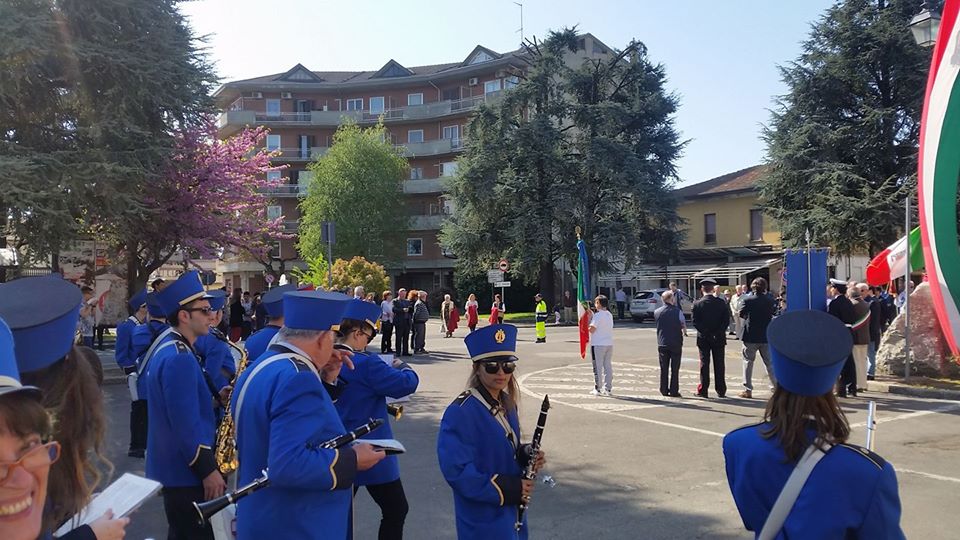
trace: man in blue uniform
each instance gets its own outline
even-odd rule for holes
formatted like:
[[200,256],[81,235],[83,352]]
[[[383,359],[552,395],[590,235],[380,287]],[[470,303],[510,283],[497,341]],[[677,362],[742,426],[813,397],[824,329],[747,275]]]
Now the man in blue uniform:
[[294,284],[288,284],[273,288],[262,296],[262,303],[269,317],[269,323],[249,337],[244,343],[248,358],[252,362],[261,356],[284,324],[283,297],[285,293],[298,290]]
[[226,397],[229,392],[229,381],[236,369],[230,347],[227,343],[227,337],[216,328],[222,317],[222,312],[226,303],[226,295],[224,291],[217,290],[208,292],[212,316],[208,333],[197,337],[194,347],[213,386],[224,405]]
[[[120,367],[128,377],[137,371],[137,360],[133,353],[133,334],[136,328],[144,323],[147,316],[146,300],[147,292],[145,288],[132,297],[128,303],[131,314],[126,320],[117,325],[116,332],[115,359]],[[145,406],[138,405],[139,398],[131,384],[130,433],[130,442],[128,450],[128,455],[134,456],[142,453],[146,443],[145,439],[146,429],[138,430],[138,426],[141,422],[141,418],[146,416]]]
[[[520,444],[520,430],[516,402],[519,390],[513,375],[516,365],[516,327],[512,325],[491,325],[470,333],[464,340],[472,360],[472,370],[467,389],[448,407],[442,418],[437,444],[438,459],[441,471],[454,493],[457,535],[459,540],[527,539],[528,531],[525,517],[519,532],[515,529],[519,505],[532,494],[533,481],[521,478],[530,457],[529,446]],[[543,463],[543,452],[537,457],[537,470]]]
[[158,298],[171,326],[169,332],[158,340],[142,361],[145,366],[149,420],[146,460],[146,475],[163,485],[164,507],[169,527],[168,539],[214,539],[210,525],[199,526],[191,503],[222,496],[227,486],[217,467],[213,451],[216,427],[213,404],[213,396],[193,347],[198,336],[208,333],[210,320],[210,303],[197,271],[186,273],[161,291]]
[[[347,347],[353,354],[352,359],[354,370],[341,370],[340,379],[345,385],[335,404],[336,408],[345,427],[352,429],[374,418],[384,419],[384,426],[364,437],[374,439],[393,439],[385,397],[398,398],[414,393],[419,385],[419,378],[410,366],[396,357],[391,365],[386,364],[378,355],[363,351],[376,335],[381,309],[379,305],[353,298],[349,303],[340,326],[340,347]],[[378,538],[382,540],[402,538],[403,527],[408,507],[400,476],[397,456],[390,455],[372,469],[358,473],[355,482],[355,490],[364,485],[381,510],[382,516]]]
[[786,313],[773,320],[768,327],[768,339],[773,368],[778,385],[767,407],[764,422],[738,429],[726,435],[723,444],[728,482],[745,527],[760,538],[877,539],[900,539],[904,537],[899,525],[900,507],[895,471],[892,466],[870,450],[848,444],[849,426],[832,391],[834,383],[852,349],[852,339],[846,326],[835,317],[821,311],[799,310]]
[[147,386],[143,360],[151,345],[169,329],[159,301],[157,292],[151,292],[146,297],[146,302],[148,317],[146,323],[137,326],[132,330],[130,355],[136,360],[136,370],[128,375],[128,384],[132,399],[131,434],[131,446],[127,456],[144,459],[146,448],[148,427]]
[[319,448],[320,444],[346,432],[323,383],[336,381],[342,363],[349,363],[348,353],[334,350],[334,340],[349,298],[339,293],[296,291],[286,293],[283,298],[284,325],[276,342],[239,377],[230,406],[236,427],[239,462],[238,484],[243,485],[261,476],[261,471],[268,468],[271,486],[240,500],[237,511],[237,533],[240,540],[257,540],[271,538],[324,539],[347,539],[352,499],[352,485],[358,471],[370,469],[386,456],[365,443],[338,449]]

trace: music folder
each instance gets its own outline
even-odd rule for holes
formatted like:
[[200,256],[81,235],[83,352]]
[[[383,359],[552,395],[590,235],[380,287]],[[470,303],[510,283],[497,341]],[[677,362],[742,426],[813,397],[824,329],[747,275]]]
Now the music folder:
[[137,509],[143,502],[158,493],[162,486],[159,482],[125,472],[121,477],[97,494],[88,505],[56,531],[55,536],[59,537],[76,528],[89,524],[103,516],[107,511],[112,509],[115,519],[127,516]]
[[382,450],[389,455],[405,454],[405,447],[397,439],[358,439],[352,444],[367,443],[374,447],[375,450]]

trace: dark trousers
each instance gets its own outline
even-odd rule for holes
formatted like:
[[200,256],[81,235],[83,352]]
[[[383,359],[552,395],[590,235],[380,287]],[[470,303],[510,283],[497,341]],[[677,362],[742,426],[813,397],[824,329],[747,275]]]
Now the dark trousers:
[[[409,509],[408,504],[401,481],[398,479],[388,483],[365,486],[372,499],[380,507],[382,516],[379,529],[378,540],[397,540],[402,539],[405,519]],[[358,491],[360,486],[354,485],[354,495]]]
[[146,400],[131,401],[130,422],[130,445],[129,450],[134,451],[144,451],[146,447],[148,426],[148,408]]
[[697,344],[699,350],[700,362],[700,383],[697,390],[698,393],[707,396],[710,384],[710,370],[711,356],[714,364],[714,373],[715,377],[714,386],[717,393],[722,397],[726,393],[724,352],[725,343],[698,339]]
[[162,490],[164,509],[168,524],[168,540],[214,540],[212,527],[208,524],[201,526],[197,523],[197,514],[192,503],[203,501],[204,497],[204,491],[202,486],[163,488]]
[[97,325],[95,328],[95,334],[97,342],[97,349],[103,350],[104,335],[107,327],[102,325]]
[[658,347],[660,369],[660,390],[661,394],[675,394],[679,393],[679,371],[681,363],[681,357],[682,349],[678,348],[661,347]]
[[624,318],[625,304],[627,303],[619,301],[615,303],[617,304],[618,316],[619,320]]
[[393,333],[393,323],[389,321],[381,321],[381,331],[382,335],[381,344],[381,353],[388,353],[391,349]]
[[394,353],[398,355],[403,354],[405,355],[410,353],[409,344],[410,327],[405,324],[397,324],[395,328],[396,337],[395,341],[396,345]]
[[414,330],[414,337],[415,341],[414,346],[414,352],[425,350],[426,322],[423,322],[414,322],[413,326]]
[[845,362],[840,375],[840,386],[838,393],[845,396],[848,392],[854,395],[857,393],[857,382],[856,366],[852,353]]

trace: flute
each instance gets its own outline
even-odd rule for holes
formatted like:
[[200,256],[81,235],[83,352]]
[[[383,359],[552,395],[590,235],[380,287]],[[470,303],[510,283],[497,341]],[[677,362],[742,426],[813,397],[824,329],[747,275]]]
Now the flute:
[[[202,526],[213,516],[229,505],[235,503],[246,496],[270,485],[268,469],[262,470],[262,476],[230,493],[226,493],[222,496],[202,503],[194,502],[193,505],[198,514],[198,523]],[[381,419],[371,419],[368,423],[360,426],[354,430],[314,446],[314,448],[325,449],[336,449],[352,442],[379,427],[385,422]]]
[[[542,436],[550,406],[548,395],[545,395],[536,427],[529,450],[529,459],[522,478],[533,481],[536,477],[535,467],[540,449]],[[517,520],[515,524],[516,531],[520,531],[523,522],[523,518],[529,503],[529,497],[520,503],[517,515]]]

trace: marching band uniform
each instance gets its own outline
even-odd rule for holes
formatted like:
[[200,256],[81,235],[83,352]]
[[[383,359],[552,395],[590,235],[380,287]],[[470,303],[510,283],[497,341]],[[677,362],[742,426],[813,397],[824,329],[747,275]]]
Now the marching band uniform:
[[[228,378],[237,371],[230,347],[226,343],[227,337],[216,328],[211,327],[209,333],[205,335],[198,336],[194,344],[194,348],[203,361],[202,363],[217,392],[230,384]],[[226,301],[226,293],[222,291],[211,291],[209,301],[213,312],[219,311],[224,308]]]
[[[401,362],[398,368],[386,364],[378,355],[363,351],[354,351],[352,358],[354,370],[342,369],[339,378],[346,384],[334,405],[346,429],[353,429],[375,418],[384,420],[383,427],[362,437],[370,439],[389,439],[393,437],[388,417],[385,397],[398,398],[414,393],[419,385],[419,377],[408,364]],[[383,515],[379,538],[400,538],[407,509],[407,503],[401,482],[397,455],[389,455],[369,470],[358,473],[355,482],[356,487],[366,486],[368,491],[380,507]],[[344,320],[364,321],[376,334],[381,308],[376,304],[352,298],[344,314]]]
[[[864,539],[904,539],[899,525],[900,507],[896,477],[893,467],[873,452],[855,445],[826,441],[826,449],[819,462],[815,462],[793,505],[785,507],[788,513],[780,528],[770,524],[771,538]],[[802,396],[821,396],[829,393],[852,348],[850,332],[840,321],[824,312],[803,310],[788,312],[773,320],[767,330],[774,372],[781,389]],[[766,436],[771,424],[761,423],[738,429],[726,435],[723,444],[728,482],[745,527],[759,536],[770,516],[775,514],[772,510],[789,478],[800,465],[787,460],[779,435]],[[816,432],[812,419],[807,438],[812,443]]]
[[[348,516],[351,510],[353,482],[356,476],[357,458],[353,448],[321,449],[319,444],[346,432],[316,367],[305,353],[289,343],[280,340],[245,370],[236,383],[231,404],[237,435],[237,451],[240,458],[238,485],[243,485],[259,477],[264,469],[269,469],[270,487],[252,494],[238,502],[237,533],[239,540],[257,540],[272,537],[306,539],[343,539],[348,537]],[[337,331],[349,297],[338,293],[300,291],[287,293],[283,298],[285,326],[293,329]]]
[[[165,317],[156,292],[151,292],[145,297],[148,311],[148,321],[134,328],[131,337],[131,355],[136,361],[137,373],[135,383],[136,392],[131,391],[131,397],[137,397],[132,403],[131,424],[131,446],[127,456],[133,457],[144,458],[146,449],[148,429],[148,416],[146,374],[144,370],[143,358],[152,343],[166,331],[170,328],[165,321]],[[132,373],[127,377],[135,377]]]
[[[526,516],[519,532],[515,528],[522,491],[521,478],[526,462],[520,441],[519,419],[515,408],[505,408],[481,385],[464,391],[447,407],[441,422],[437,445],[438,458],[442,474],[453,490],[458,540],[473,540],[526,539],[528,535]],[[496,357],[515,357],[517,329],[511,325],[491,325],[472,332],[464,340],[473,361]]]
[[[163,484],[164,507],[170,529],[169,538],[213,538],[210,526],[198,526],[193,517],[192,502],[204,500],[203,479],[218,469],[213,451],[216,428],[211,392],[193,346],[172,326],[159,340],[151,355],[144,358],[149,420],[146,459],[146,476]],[[192,271],[185,274],[160,292],[158,298],[165,314],[169,317],[190,302],[207,297],[197,271]]]
[[[115,360],[127,376],[137,371],[137,359],[133,354],[133,336],[135,329],[143,323],[136,316],[132,315],[117,326],[116,331]],[[138,404],[137,396],[131,393],[130,421],[130,440],[128,455],[134,456],[139,455],[145,448],[146,429],[140,429],[141,418],[146,417],[146,411],[144,407]],[[131,298],[128,305],[132,312],[138,312],[146,302],[147,290],[143,289]]]
[[293,283],[272,288],[261,297],[261,301],[269,317],[269,324],[259,330],[245,340],[244,345],[248,358],[251,362],[259,358],[267,349],[282,326],[284,313],[283,308],[283,295],[287,292],[296,291],[297,287]]

